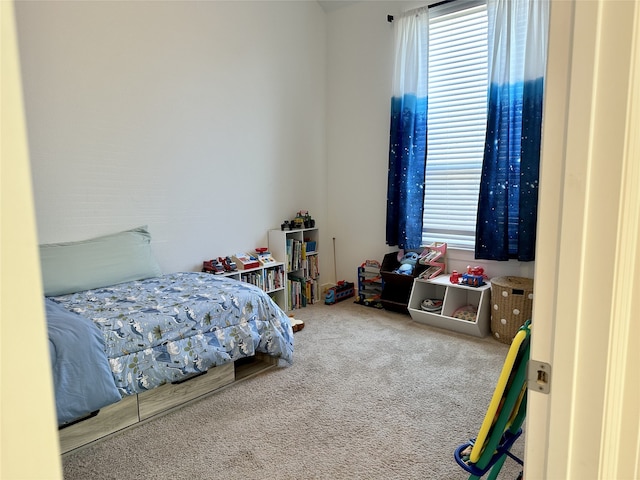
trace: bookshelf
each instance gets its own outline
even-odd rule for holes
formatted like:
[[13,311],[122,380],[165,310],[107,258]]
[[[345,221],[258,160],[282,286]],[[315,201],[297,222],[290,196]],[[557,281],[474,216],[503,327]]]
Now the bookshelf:
[[286,298],[285,266],[283,262],[275,262],[270,264],[246,269],[240,269],[230,272],[226,272],[221,275],[251,284],[256,286],[267,292],[277,305],[284,309]]
[[284,297],[284,302],[279,304],[285,311],[289,311],[304,307],[308,304],[318,303],[321,297],[319,277],[319,234],[317,228],[304,228],[289,230],[275,229],[268,232],[269,250],[275,258],[284,259],[283,267],[285,280]]

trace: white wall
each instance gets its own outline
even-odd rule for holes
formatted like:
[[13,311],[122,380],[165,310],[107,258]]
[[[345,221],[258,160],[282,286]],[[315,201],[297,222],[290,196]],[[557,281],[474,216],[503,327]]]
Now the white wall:
[[164,271],[199,269],[203,260],[267,244],[267,231],[302,209],[308,209],[321,227],[326,224],[325,80],[325,14],[316,2],[125,2],[29,1],[16,4],[39,239],[41,243],[74,240],[144,224],[150,225],[154,249]]
[[[29,1],[16,4],[39,239],[41,243],[74,240],[148,223],[153,237],[153,247],[164,271],[199,269],[202,260],[267,244],[267,232],[301,209],[309,209],[320,229],[322,283],[343,279],[356,281],[356,269],[365,259],[379,259],[396,248],[385,245],[385,230],[391,72],[393,61],[393,27],[386,17],[416,6],[416,2],[348,2],[325,13],[315,1],[222,2],[123,2]],[[482,262],[490,276],[509,274],[533,277],[533,264]],[[475,260],[470,252],[449,250],[449,267],[460,270]]]
[[[329,214],[323,253],[333,255],[333,249],[327,253],[327,247],[335,236],[336,278],[357,281],[357,267],[366,259],[382,260],[384,254],[398,249],[385,244],[385,234],[391,83],[393,63],[393,25],[387,21],[387,15],[398,15],[405,11],[427,3],[395,1],[348,2],[341,8],[332,8],[327,14],[327,36],[328,68],[327,93],[328,210]],[[534,263],[475,261],[471,251],[449,249],[447,257],[448,269],[464,270],[468,264],[482,264],[489,276],[512,275],[533,278]],[[333,274],[333,262],[329,268]]]
[[[387,20],[387,15],[400,12],[401,2],[380,1],[351,4],[327,13],[327,33],[328,67],[327,94],[328,209],[330,213],[324,245],[330,243],[331,249],[328,253],[333,256],[333,240],[335,236],[336,278],[354,281],[357,277],[357,267],[366,259],[381,259],[390,248],[385,245],[385,233],[391,75],[393,63],[393,27]],[[333,274],[333,262],[330,267]]]

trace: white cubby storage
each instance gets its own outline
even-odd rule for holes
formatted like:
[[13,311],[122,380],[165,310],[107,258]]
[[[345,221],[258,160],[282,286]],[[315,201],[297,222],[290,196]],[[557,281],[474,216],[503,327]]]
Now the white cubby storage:
[[[491,290],[489,282],[479,287],[473,287],[461,284],[452,284],[449,279],[449,275],[442,275],[433,279],[415,279],[410,296],[408,308],[411,317],[415,321],[433,326],[480,337],[488,335],[490,331],[491,301]],[[455,310],[466,305],[473,305],[477,310],[475,322],[452,317]],[[438,313],[428,312],[421,309],[422,300],[429,299],[439,299],[443,301],[442,311]]]
[[319,273],[319,229],[315,228],[290,229],[272,229],[268,233],[269,250],[274,257],[284,261],[285,287],[283,294],[283,303],[279,304],[285,312],[300,308],[320,301]]
[[283,262],[273,262],[275,263],[248,269],[240,269],[222,274],[224,276],[255,285],[265,291],[274,300],[276,304],[282,308],[285,306],[285,288],[286,284],[285,267]]

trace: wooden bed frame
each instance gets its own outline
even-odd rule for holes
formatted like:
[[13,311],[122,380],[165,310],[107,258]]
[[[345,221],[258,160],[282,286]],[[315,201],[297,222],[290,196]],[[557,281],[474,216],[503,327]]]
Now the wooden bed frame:
[[206,372],[178,383],[166,384],[149,391],[140,394],[127,396],[117,403],[110,405],[83,419],[59,429],[60,452],[64,454],[88,445],[115,433],[155,418],[174,410],[202,397],[213,393],[229,385],[243,380],[274,367],[278,364],[278,359],[259,353],[254,356],[212,368]]

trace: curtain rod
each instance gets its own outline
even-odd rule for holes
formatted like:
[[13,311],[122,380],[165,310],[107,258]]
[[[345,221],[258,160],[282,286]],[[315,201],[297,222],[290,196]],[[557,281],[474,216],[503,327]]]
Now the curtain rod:
[[[426,6],[428,8],[436,7],[445,4],[452,2],[457,0],[442,0],[442,1],[431,4]],[[391,24],[394,20],[394,16],[392,15],[387,15],[387,21]],[[405,12],[406,13],[410,13],[413,11],[418,10],[425,7],[421,7]]]

